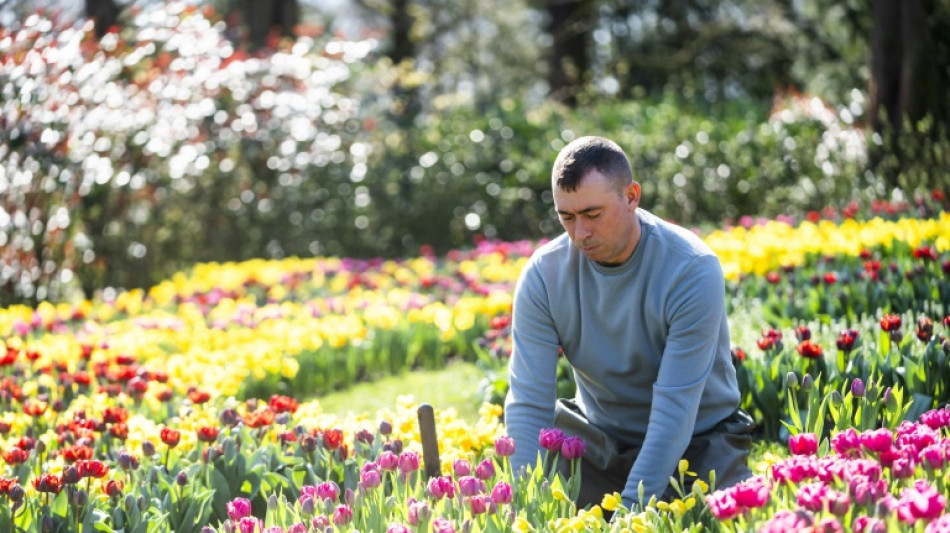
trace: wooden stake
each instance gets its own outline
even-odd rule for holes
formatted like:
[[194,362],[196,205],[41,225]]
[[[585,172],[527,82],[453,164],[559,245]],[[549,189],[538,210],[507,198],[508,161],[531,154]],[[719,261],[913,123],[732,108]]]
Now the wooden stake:
[[432,406],[424,403],[417,410],[425,470],[428,477],[435,477],[441,475],[441,468],[434,414],[434,410]]

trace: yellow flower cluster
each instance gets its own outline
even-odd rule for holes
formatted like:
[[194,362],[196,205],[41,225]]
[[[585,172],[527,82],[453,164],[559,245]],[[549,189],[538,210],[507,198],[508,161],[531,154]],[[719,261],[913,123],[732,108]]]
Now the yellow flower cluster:
[[850,219],[838,224],[828,221],[804,222],[795,227],[775,220],[748,228],[740,227],[712,232],[703,239],[717,254],[722,264],[725,278],[735,280],[742,274],[763,274],[783,266],[801,265],[810,254],[840,254],[856,256],[864,249],[879,246],[889,247],[895,241],[905,243],[913,247],[932,242],[939,253],[950,249],[950,213],[942,213],[938,219],[924,220],[911,218],[889,221],[878,218],[863,222]]

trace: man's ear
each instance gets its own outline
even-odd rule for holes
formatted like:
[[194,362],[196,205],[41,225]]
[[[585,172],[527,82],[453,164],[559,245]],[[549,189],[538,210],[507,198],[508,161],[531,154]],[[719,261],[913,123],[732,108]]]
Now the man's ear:
[[636,209],[639,204],[641,196],[641,187],[639,183],[633,180],[625,189],[625,196],[628,202],[628,204],[632,209]]

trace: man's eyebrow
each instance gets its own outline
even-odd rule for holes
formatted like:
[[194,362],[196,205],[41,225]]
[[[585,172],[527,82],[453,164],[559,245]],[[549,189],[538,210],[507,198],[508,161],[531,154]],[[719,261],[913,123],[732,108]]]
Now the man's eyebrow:
[[557,208],[556,212],[560,214],[574,215],[575,214],[587,214],[593,211],[603,209],[603,206],[591,206],[580,210],[575,213]]

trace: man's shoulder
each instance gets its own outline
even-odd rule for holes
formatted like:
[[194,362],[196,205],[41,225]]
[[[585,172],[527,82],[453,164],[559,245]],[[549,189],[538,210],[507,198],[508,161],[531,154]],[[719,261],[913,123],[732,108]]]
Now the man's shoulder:
[[674,222],[665,220],[647,211],[640,209],[640,215],[641,223],[650,226],[651,239],[655,239],[655,244],[661,247],[667,256],[673,253],[686,260],[690,260],[698,256],[715,256],[714,252],[702,239],[697,233]]
[[537,264],[556,262],[567,259],[573,248],[567,232],[562,234],[540,246],[534,252],[531,258],[531,262]]

